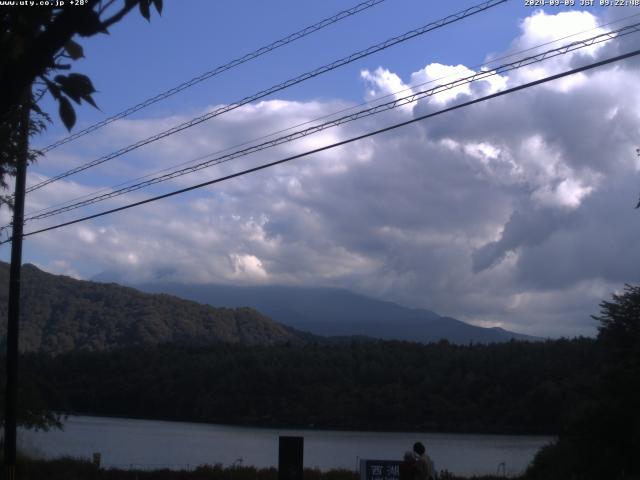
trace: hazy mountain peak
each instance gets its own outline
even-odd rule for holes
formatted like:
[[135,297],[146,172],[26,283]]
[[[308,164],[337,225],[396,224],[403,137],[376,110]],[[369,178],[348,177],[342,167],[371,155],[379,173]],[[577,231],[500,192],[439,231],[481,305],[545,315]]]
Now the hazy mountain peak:
[[211,284],[186,284],[155,282],[137,285],[142,291],[170,293],[179,297],[217,306],[233,307],[250,306],[279,322],[297,329],[324,336],[365,336],[377,338],[414,341],[427,343],[445,339],[454,343],[483,343],[507,341],[511,339],[532,340],[538,339],[499,328],[485,328],[471,325],[453,318],[441,316],[429,310],[404,307],[395,303],[376,299],[344,289],[320,287],[262,286],[235,286]]

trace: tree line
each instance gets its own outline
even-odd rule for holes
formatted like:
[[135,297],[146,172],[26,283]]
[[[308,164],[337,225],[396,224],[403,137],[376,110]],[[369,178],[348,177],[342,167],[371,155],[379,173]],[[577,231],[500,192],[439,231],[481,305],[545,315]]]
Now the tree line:
[[251,425],[380,430],[515,433],[558,433],[564,420],[592,397],[598,354],[594,340],[583,338],[532,343],[514,342],[499,344],[458,346],[445,341],[427,345],[396,341],[352,342],[346,345],[309,344],[305,345],[251,346],[221,344],[205,347],[165,345],[127,348],[108,352],[74,352],[53,357],[43,354],[27,354],[21,361],[22,375],[33,399],[55,411],[118,416]]

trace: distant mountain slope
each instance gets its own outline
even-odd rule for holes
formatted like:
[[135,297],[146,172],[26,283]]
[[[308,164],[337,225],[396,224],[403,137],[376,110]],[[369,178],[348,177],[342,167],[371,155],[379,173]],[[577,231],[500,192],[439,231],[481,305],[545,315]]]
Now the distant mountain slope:
[[[20,344],[22,351],[39,351],[56,354],[78,349],[99,351],[119,347],[143,344],[175,343],[185,345],[207,345],[220,342],[253,345],[269,345],[300,340],[300,335],[291,329],[279,324],[250,308],[215,308],[163,294],[150,294],[114,284],[107,284],[76,280],[68,277],[48,274],[27,263],[23,266],[22,285]],[[0,339],[4,345],[6,333],[9,265],[0,261]]]
[[443,317],[429,310],[407,308],[391,302],[381,301],[341,289],[268,286],[239,287],[215,285],[192,285],[161,283],[149,283],[135,286],[143,291],[169,293],[179,297],[218,306],[235,307],[247,306],[257,309],[280,323],[318,335],[327,336],[343,336],[360,335],[377,338],[414,341],[427,343],[445,339],[453,343],[479,343],[502,342],[512,339],[535,340],[539,339],[498,328],[480,328],[449,317]]

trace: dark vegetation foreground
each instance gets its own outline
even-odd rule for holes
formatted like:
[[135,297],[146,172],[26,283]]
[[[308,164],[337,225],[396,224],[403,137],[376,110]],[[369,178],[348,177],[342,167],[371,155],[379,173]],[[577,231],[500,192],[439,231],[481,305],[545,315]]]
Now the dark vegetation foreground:
[[[54,460],[36,460],[23,458],[18,464],[17,475],[20,480],[278,480],[278,470],[274,468],[236,467],[223,468],[220,464],[212,465],[205,465],[189,470],[178,471],[172,470],[132,470],[104,469],[98,468],[89,461],[70,458],[66,458]],[[351,470],[341,469],[325,471],[306,468],[304,472],[303,480],[359,480],[359,474]],[[446,474],[440,477],[441,480],[464,480],[469,477],[459,477]],[[476,480],[498,480],[498,476],[471,477]]]

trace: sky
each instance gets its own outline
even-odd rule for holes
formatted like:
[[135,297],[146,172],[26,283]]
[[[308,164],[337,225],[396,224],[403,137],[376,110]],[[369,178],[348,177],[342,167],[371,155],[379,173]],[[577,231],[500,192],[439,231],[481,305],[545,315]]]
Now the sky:
[[[457,318],[474,324],[547,337],[595,335],[598,303],[639,280],[638,224],[640,121],[639,61],[637,57],[467,107],[265,170],[129,210],[25,238],[23,259],[48,271],[88,280],[106,270],[126,282],[159,281],[245,285],[294,285],[336,287]],[[603,32],[640,21],[640,8],[583,6],[533,8],[518,0],[511,1],[252,103],[27,195],[27,214],[265,136],[384,97],[399,98],[401,90],[415,92]],[[73,70],[90,76],[98,92],[94,96],[100,110],[79,106],[75,131],[353,5],[356,1],[165,1],[164,11],[147,22],[136,12],[99,37],[80,39],[86,58],[74,63]],[[33,184],[335,60],[479,3],[467,1],[389,0],[251,62],[224,73],[51,152],[29,168],[28,184]],[[157,195],[310,150],[570,69],[639,48],[640,34],[636,33],[438,94],[417,103],[334,128],[89,207],[25,225],[26,232]],[[47,132],[31,142],[41,147],[67,135],[56,114]],[[55,114],[56,104],[45,97],[42,108]],[[8,245],[1,246],[0,259],[9,259]],[[11,220],[5,208],[0,214],[3,225]]]

